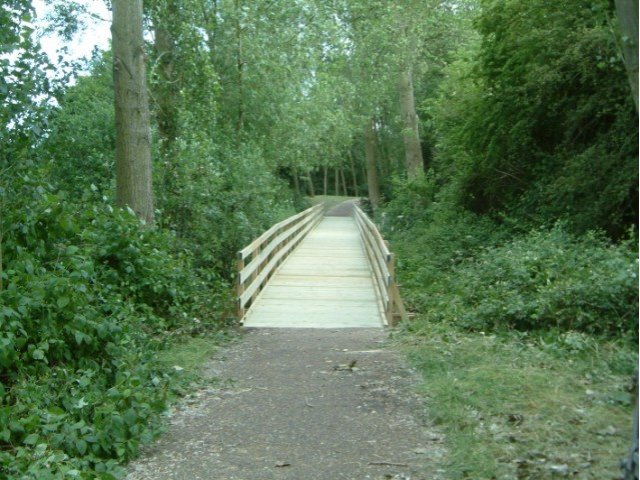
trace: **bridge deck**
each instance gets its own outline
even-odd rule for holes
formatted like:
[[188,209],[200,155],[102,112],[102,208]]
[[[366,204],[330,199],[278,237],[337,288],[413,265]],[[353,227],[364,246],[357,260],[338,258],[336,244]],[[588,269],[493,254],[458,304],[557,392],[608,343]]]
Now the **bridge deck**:
[[382,314],[368,262],[355,221],[350,217],[325,217],[317,227],[306,237],[275,274],[246,315],[244,322],[245,327],[316,328],[382,327]]

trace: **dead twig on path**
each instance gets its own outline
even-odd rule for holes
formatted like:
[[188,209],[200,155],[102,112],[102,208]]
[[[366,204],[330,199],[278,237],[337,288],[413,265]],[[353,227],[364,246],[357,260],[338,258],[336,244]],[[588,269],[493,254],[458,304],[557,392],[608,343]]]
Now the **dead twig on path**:
[[408,464],[391,462],[379,461],[373,461],[368,463],[369,465],[378,466],[391,466],[404,467],[408,467],[409,465]]

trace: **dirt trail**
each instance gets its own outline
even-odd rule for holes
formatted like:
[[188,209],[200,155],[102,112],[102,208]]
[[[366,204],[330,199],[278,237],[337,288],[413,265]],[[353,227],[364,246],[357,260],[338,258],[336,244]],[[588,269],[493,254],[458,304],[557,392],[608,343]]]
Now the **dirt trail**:
[[257,329],[247,331],[242,341],[222,351],[204,367],[208,376],[219,378],[224,386],[200,391],[193,402],[172,416],[169,431],[138,460],[130,465],[128,480],[197,479],[253,480],[266,479],[299,480],[378,479],[433,480],[441,477],[434,465],[444,454],[440,436],[426,426],[422,402],[412,391],[419,379],[406,365],[401,355],[385,345],[387,333],[380,329],[351,329],[329,330],[301,329]]

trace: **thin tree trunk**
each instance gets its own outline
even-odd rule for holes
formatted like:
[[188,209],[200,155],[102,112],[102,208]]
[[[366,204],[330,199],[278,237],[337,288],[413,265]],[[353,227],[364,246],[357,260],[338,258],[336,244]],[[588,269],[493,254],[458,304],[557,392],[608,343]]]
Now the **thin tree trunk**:
[[348,155],[350,164],[350,168],[352,176],[354,194],[355,198],[359,196],[359,191],[358,186],[357,175],[355,167],[352,153],[349,151]]
[[310,197],[315,197],[315,190],[313,182],[312,175],[310,171],[307,171],[308,190],[309,192]]
[[240,0],[235,0],[236,24],[236,39],[237,55],[236,59],[237,75],[238,97],[238,106],[236,130],[238,132],[242,131],[244,124],[244,107],[243,103],[244,95],[244,72],[243,47],[241,21],[240,22],[241,11]]
[[638,104],[639,86],[638,82],[639,68],[638,62],[639,48],[638,44],[639,26],[638,22],[639,10],[639,4],[638,0],[615,0],[616,9],[622,38],[622,52],[631,89],[637,112],[638,110]]
[[329,167],[325,166],[322,168],[324,169],[323,174],[324,172],[323,181],[323,195],[325,196],[327,195],[328,187],[328,168]]
[[344,196],[348,196],[348,191],[343,168],[340,168],[340,174],[343,188]]
[[339,188],[339,178],[338,169],[336,166],[334,169],[334,195],[338,196],[340,195]]
[[294,185],[294,188],[297,195],[300,195],[300,184],[298,175],[298,171],[296,167],[292,167],[292,173]]
[[174,142],[178,135],[178,111],[176,103],[178,92],[174,69],[175,49],[175,43],[170,30],[170,22],[176,15],[174,3],[169,3],[167,9],[157,13],[157,17],[154,21],[155,25],[154,29],[155,37],[154,48],[158,66],[158,72],[161,80],[155,91],[154,95],[158,108],[157,116],[158,134],[160,141],[160,146],[163,157],[167,158]]
[[3,237],[2,216],[2,205],[0,205],[0,291],[4,290],[3,289],[3,254],[2,250],[3,242]]
[[[215,66],[216,62],[217,44],[218,22],[218,0],[214,0],[203,5],[202,12],[206,27],[205,27],[207,35],[207,44],[209,48],[209,58],[211,65]],[[211,7],[211,11],[209,11],[209,7]]]
[[415,106],[415,102],[413,88],[412,69],[408,68],[401,74],[400,83],[400,104],[404,128],[403,137],[405,148],[405,166],[409,179],[418,176],[423,170],[423,161],[418,128],[418,119]]
[[112,28],[116,142],[115,150],[116,164],[116,201],[118,205],[128,206],[149,225],[153,224],[154,218],[151,165],[151,141],[148,100],[145,67],[145,57],[143,33],[142,0],[112,0],[113,19]]
[[370,119],[367,123],[365,129],[365,147],[366,163],[367,181],[369,193],[369,199],[374,210],[378,208],[380,199],[379,187],[375,154],[375,136],[373,119]]

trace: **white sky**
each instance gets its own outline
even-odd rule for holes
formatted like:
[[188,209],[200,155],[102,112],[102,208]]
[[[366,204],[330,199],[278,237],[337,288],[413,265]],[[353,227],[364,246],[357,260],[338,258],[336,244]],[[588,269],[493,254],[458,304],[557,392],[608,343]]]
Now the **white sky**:
[[[95,46],[102,50],[107,49],[111,38],[110,26],[111,14],[103,0],[76,0],[81,4],[86,6],[89,12],[102,19],[100,20],[87,16],[83,20],[86,25],[86,30],[77,34],[71,42],[66,42],[55,35],[51,35],[43,37],[40,42],[43,50],[47,53],[51,61],[55,63],[58,57],[58,51],[61,47],[65,46],[69,48],[69,56],[74,60],[85,58],[90,58],[93,50]],[[33,5],[36,11],[37,19],[36,25],[45,22],[46,16],[52,9],[45,4],[44,0],[34,0]]]

